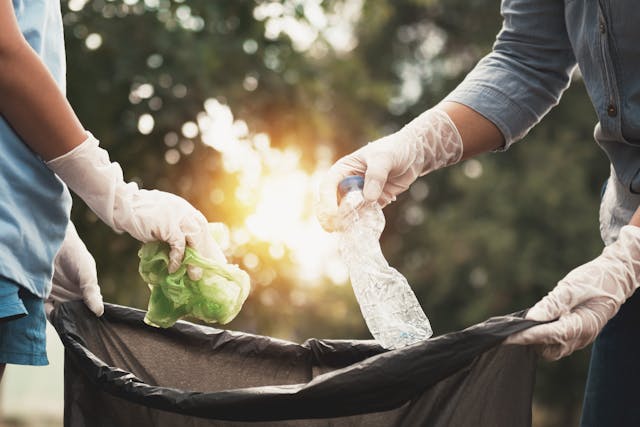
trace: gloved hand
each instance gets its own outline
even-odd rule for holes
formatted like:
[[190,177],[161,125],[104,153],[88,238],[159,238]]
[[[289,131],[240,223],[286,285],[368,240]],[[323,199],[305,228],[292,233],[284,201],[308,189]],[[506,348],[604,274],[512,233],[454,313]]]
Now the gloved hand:
[[556,360],[566,356],[592,342],[607,322],[616,314],[620,307],[634,292],[640,284],[640,228],[632,225],[627,225],[621,229],[618,240],[605,248],[600,256],[588,263],[573,270],[545,297],[527,312],[527,318],[542,321],[557,320],[553,322],[533,327],[508,338],[505,344],[541,344],[541,355],[548,360]]
[[[88,138],[81,144],[69,152],[48,162],[47,166],[55,172],[96,214],[104,222],[117,232],[125,232],[144,243],[158,240],[167,242],[171,248],[170,253],[169,272],[175,272],[181,264],[187,244],[205,257],[220,262],[225,260],[224,255],[208,231],[208,223],[204,215],[182,198],[172,194],[155,190],[142,190],[134,183],[124,183],[123,173],[118,163],[110,161],[108,153],[100,147],[98,141],[88,132]],[[199,280],[203,271],[196,267],[191,267],[187,273],[194,280]]]
[[83,300],[90,310],[98,317],[102,315],[104,311],[102,296],[98,285],[95,261],[78,235],[73,223],[69,222],[63,243],[54,260],[54,273],[52,281],[52,291],[45,303],[45,310],[48,317],[56,303],[74,300]]
[[335,231],[341,223],[336,194],[339,182],[346,177],[352,175],[364,175],[365,180],[363,192],[366,202],[377,202],[383,207],[395,200],[397,195],[406,190],[417,178],[437,169],[456,163],[461,159],[463,150],[462,141],[457,129],[446,112],[436,107],[420,115],[397,132],[377,140],[340,159],[331,167],[321,183],[316,202],[316,214],[321,225],[328,231]]

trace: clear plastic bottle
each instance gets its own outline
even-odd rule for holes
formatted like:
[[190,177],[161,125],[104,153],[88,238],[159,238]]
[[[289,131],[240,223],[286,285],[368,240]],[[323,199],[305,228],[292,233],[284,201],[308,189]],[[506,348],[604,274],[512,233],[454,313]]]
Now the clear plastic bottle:
[[430,323],[405,277],[388,264],[381,250],[379,239],[386,222],[379,203],[365,203],[362,192],[364,180],[359,176],[352,176],[344,179],[339,185],[341,225],[338,238],[341,256],[348,268],[353,289],[367,325],[371,333],[381,346],[388,349],[400,348],[429,338],[432,334]]

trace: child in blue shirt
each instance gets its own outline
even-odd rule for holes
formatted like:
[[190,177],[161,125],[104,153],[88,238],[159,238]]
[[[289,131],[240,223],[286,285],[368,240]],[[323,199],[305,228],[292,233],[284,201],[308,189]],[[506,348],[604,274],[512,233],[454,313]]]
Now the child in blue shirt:
[[[207,231],[207,219],[183,198],[164,192],[139,189],[135,183],[125,183],[120,165],[110,162],[107,152],[100,148],[97,140],[84,129],[65,97],[65,59],[63,31],[59,0],[0,0],[0,139],[0,192],[2,199],[0,206],[0,379],[6,363],[37,365],[47,364],[45,345],[45,307],[50,309],[55,302],[81,298],[98,317],[103,313],[102,297],[98,286],[95,262],[78,236],[69,216],[71,205],[70,189],[83,199],[99,218],[117,232],[126,232],[142,242],[161,240],[171,245],[170,271],[175,271],[181,263],[186,244],[212,259],[223,260],[224,256]],[[196,279],[202,272],[194,268],[188,273]]]

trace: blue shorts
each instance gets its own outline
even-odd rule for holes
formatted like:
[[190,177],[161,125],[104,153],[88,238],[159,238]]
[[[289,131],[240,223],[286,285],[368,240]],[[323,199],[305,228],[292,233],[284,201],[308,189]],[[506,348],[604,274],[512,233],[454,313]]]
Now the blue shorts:
[[47,365],[48,361],[46,353],[46,317],[44,307],[44,301],[10,280],[0,277],[0,364],[40,365]]

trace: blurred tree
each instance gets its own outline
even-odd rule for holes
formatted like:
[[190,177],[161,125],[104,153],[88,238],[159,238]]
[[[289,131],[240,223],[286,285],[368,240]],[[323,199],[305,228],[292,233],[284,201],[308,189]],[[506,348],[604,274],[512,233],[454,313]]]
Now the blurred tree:
[[[227,104],[253,134],[267,133],[271,146],[283,150],[291,146],[300,151],[302,168],[311,172],[328,156],[333,159],[393,130],[439,101],[490,48],[500,25],[499,2],[484,0],[305,0],[260,1],[68,0],[64,5],[68,58],[68,95],[86,127],[92,130],[123,168],[127,177],[147,188],[157,188],[183,195],[212,219],[235,227],[247,220],[246,208],[236,195],[239,177],[226,171],[220,153],[206,144],[196,124],[210,98]],[[383,248],[393,265],[408,276],[437,333],[461,328],[486,318],[529,307],[571,269],[598,255],[602,245],[598,237],[597,214],[600,187],[608,172],[606,159],[592,141],[591,131],[595,118],[579,77],[556,109],[524,140],[506,153],[485,155],[423,179],[386,211],[388,225],[383,238]],[[229,327],[298,340],[310,337],[369,337],[349,286],[336,286],[326,279],[319,285],[307,286],[292,267],[294,254],[272,256],[264,242],[248,241],[232,251],[231,258],[251,271],[254,289],[241,314]],[[74,209],[73,216],[97,261],[106,300],[144,308],[149,296],[136,272],[138,243],[126,236],[116,236],[79,202]],[[574,425],[580,408],[588,355],[584,350],[558,363],[541,365],[536,395],[536,425]]]

